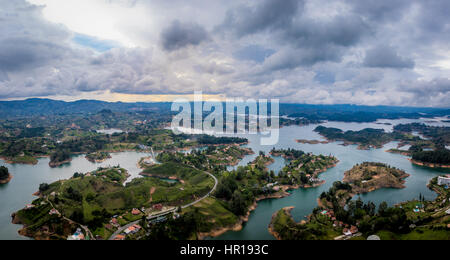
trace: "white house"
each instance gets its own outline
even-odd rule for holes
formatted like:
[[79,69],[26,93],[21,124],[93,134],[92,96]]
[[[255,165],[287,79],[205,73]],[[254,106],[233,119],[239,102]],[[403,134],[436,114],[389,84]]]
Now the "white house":
[[450,175],[445,175],[447,176],[439,176],[438,179],[438,185],[450,185]]

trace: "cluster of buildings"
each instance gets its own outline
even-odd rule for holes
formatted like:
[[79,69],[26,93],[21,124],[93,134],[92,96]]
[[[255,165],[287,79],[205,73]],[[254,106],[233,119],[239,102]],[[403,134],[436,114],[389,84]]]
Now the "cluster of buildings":
[[[325,210],[320,213],[321,215],[329,217],[333,221],[333,227],[338,227],[343,228],[343,235],[346,237],[350,237],[355,235],[358,234],[359,230],[358,230],[357,226],[350,225],[346,224],[341,221],[337,221],[336,216],[335,218],[334,211],[332,210]],[[342,239],[344,237],[338,237],[338,239]]]

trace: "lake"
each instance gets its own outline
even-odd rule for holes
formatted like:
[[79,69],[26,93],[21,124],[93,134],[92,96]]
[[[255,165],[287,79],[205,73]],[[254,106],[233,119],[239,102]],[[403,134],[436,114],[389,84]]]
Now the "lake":
[[[280,140],[275,148],[293,148],[316,154],[334,155],[341,161],[338,165],[324,173],[319,177],[327,181],[325,185],[311,189],[301,189],[293,191],[291,196],[282,199],[261,201],[241,231],[237,232],[228,232],[215,239],[232,240],[246,240],[250,239],[263,240],[269,240],[274,239],[267,230],[273,213],[287,206],[296,206],[292,213],[296,221],[303,219],[317,206],[317,199],[321,193],[328,190],[333,182],[342,180],[344,172],[352,168],[355,164],[367,161],[383,162],[404,170],[412,175],[406,181],[406,188],[401,190],[389,189],[384,189],[360,196],[364,201],[372,201],[378,204],[385,200],[391,205],[416,198],[421,194],[427,199],[434,200],[437,195],[426,187],[429,180],[441,174],[448,173],[448,170],[442,170],[432,169],[415,166],[409,162],[405,156],[387,153],[384,150],[397,147],[397,143],[393,142],[380,149],[364,151],[358,150],[356,145],[344,147],[336,143],[311,145],[295,143],[295,139],[324,140],[321,136],[313,131],[318,125],[310,125],[301,127],[295,126],[285,127],[280,130]],[[55,181],[70,178],[76,172],[86,173],[94,170],[101,166],[103,167],[119,165],[129,171],[131,177],[128,181],[139,176],[140,170],[137,166],[137,162],[143,157],[147,157],[151,154],[134,152],[111,153],[112,158],[100,164],[95,164],[87,161],[82,155],[74,157],[71,163],[54,169],[48,166],[49,158],[42,158],[37,165],[9,165],[0,159],[0,165],[7,166],[14,177],[9,184],[0,185],[0,240],[9,239],[27,239],[16,234],[21,226],[12,224],[10,215],[35,199],[32,194],[38,190],[39,184],[44,183],[51,183]],[[360,130],[366,128],[379,128],[390,132],[395,124],[413,122],[423,122],[423,120],[382,120],[390,125],[375,123],[349,123],[329,122],[322,125],[329,127],[336,127],[346,130]],[[260,151],[269,152],[274,146],[260,146],[258,135],[236,135],[248,138],[250,142],[247,146],[254,150],[256,154],[246,156],[238,165],[245,165],[256,157]],[[275,158],[275,163],[268,168],[277,172],[285,165],[285,160],[281,158]],[[441,122],[437,122],[432,124],[450,126]]]

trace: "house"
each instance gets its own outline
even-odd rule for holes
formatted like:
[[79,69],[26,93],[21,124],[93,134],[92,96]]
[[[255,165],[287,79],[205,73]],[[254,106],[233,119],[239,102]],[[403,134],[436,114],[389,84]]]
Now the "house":
[[140,215],[141,213],[142,212],[137,209],[133,209],[131,213],[133,214],[131,215]]
[[446,185],[450,185],[450,174],[445,175],[447,176],[439,176],[438,179],[438,184],[439,186]]
[[112,218],[110,222],[113,226],[114,226],[118,225],[118,221],[117,218]]
[[135,228],[132,226],[124,230],[124,233],[127,235],[136,233],[135,232]]
[[114,239],[116,241],[120,241],[125,240],[125,236],[121,235],[117,235]]
[[159,211],[161,211],[163,209],[163,205],[161,204],[155,204],[157,205],[153,205],[153,209]]

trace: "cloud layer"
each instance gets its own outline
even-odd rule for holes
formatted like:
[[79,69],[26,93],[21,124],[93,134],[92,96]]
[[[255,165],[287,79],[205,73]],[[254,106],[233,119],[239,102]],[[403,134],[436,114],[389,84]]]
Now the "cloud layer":
[[324,104],[341,103],[373,105],[432,106],[450,107],[450,16],[450,5],[448,0],[421,1],[417,0],[375,1],[368,3],[356,0],[302,0],[218,1],[196,0],[189,1],[95,0],[33,0],[0,0],[0,99],[52,96],[80,96],[88,93],[151,94],[191,94],[198,89],[207,94],[220,94],[232,97],[279,98],[283,102]]

